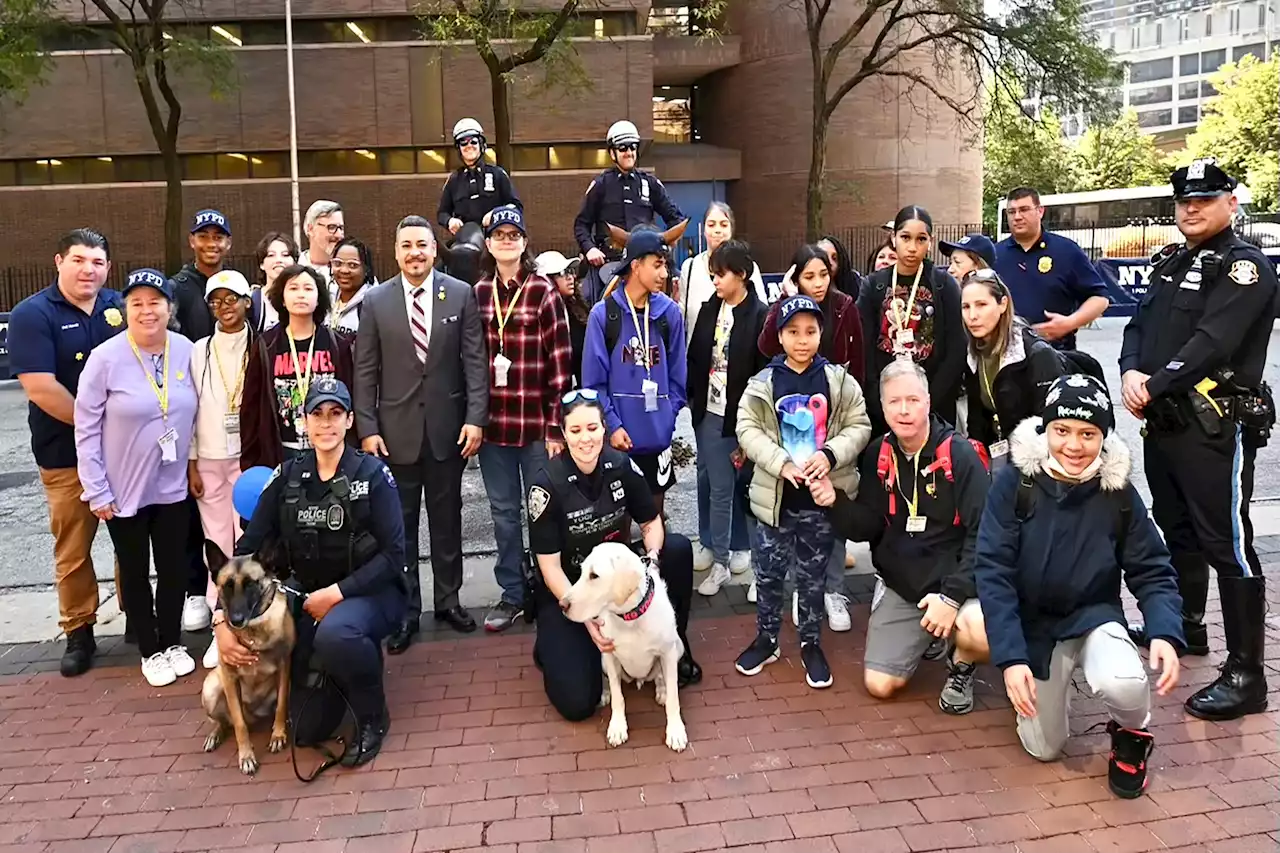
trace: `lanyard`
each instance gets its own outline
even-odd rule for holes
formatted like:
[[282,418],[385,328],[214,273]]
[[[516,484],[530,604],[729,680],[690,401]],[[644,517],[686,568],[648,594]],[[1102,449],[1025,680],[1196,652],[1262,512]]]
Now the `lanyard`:
[[286,328],[286,334],[289,342],[290,352],[294,362],[296,376],[299,390],[305,406],[305,401],[309,387],[314,361],[313,357],[318,328],[313,331],[307,353],[308,357],[305,373],[302,373],[292,331]]
[[646,296],[644,315],[645,320],[642,328],[635,309],[628,295],[624,292],[623,297],[629,309],[638,333],[641,338],[644,349],[644,365],[646,373],[646,378],[651,378],[650,355],[650,339],[649,314],[650,298]]
[[154,374],[154,369],[148,367],[144,360],[131,332],[127,332],[127,338],[134,354],[147,377],[148,383],[158,402],[162,414],[162,418],[167,424],[167,413],[169,406],[169,392],[170,388],[169,371],[170,340],[167,333],[163,361],[163,387],[158,386]]
[[492,298],[499,342],[499,350],[501,354],[504,349],[504,332],[505,326],[509,321],[522,294],[525,284],[523,283],[518,287],[507,308],[505,318],[498,294],[498,280],[495,276],[492,291]]
[[985,390],[992,403],[993,417],[993,424],[999,437],[1003,438],[1000,428],[999,416],[995,411],[995,404],[993,388],[991,381],[987,374],[985,361],[979,356],[979,376]]
[[909,517],[914,517],[918,515],[918,495],[919,461],[921,451],[917,451],[912,457],[913,467],[913,489],[911,498],[907,499],[906,494],[902,487],[900,475],[898,469],[898,453],[893,453],[893,475],[904,500],[907,504]]
[[228,410],[231,414],[236,412],[239,404],[243,382],[246,371],[248,359],[248,347],[242,358],[241,363],[234,390],[230,386],[226,379],[225,373],[216,344],[212,340],[210,347],[212,349],[220,380],[227,395]]
[[905,308],[905,316],[899,312],[896,303],[896,295],[898,283],[898,273],[896,263],[893,268],[892,279],[892,294],[890,303],[893,308],[899,331],[907,329],[912,315],[923,268],[923,261],[916,273]]

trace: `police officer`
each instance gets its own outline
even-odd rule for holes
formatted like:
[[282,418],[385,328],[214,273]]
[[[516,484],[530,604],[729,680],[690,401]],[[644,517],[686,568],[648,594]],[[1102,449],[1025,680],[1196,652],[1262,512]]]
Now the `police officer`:
[[610,247],[607,223],[629,232],[637,225],[655,225],[655,213],[661,216],[669,228],[686,218],[668,194],[662,182],[650,173],[636,168],[640,138],[637,128],[631,121],[617,121],[609,128],[605,141],[611,159],[615,165],[595,178],[587,190],[574,224],[575,238],[588,262],[598,267],[608,260],[620,260],[621,252]]
[[657,562],[677,616],[677,629],[686,650],[679,663],[679,684],[683,686],[701,681],[701,670],[688,648],[687,627],[693,587],[693,559],[691,542],[679,534],[667,535],[645,478],[625,454],[607,446],[604,413],[598,394],[593,389],[578,389],[562,397],[562,420],[567,450],[551,458],[534,479],[528,495],[530,542],[539,574],[534,593],[538,625],[534,653],[535,663],[543,670],[545,691],[554,708],[567,720],[584,720],[596,712],[603,689],[600,653],[611,651],[613,646],[594,623],[573,623],[562,613],[558,603],[580,575],[582,561],[596,545],[606,541],[629,543],[632,519],[640,525],[644,553]]
[[[246,531],[236,547],[236,555],[257,554],[290,588],[304,594],[294,612],[298,633],[293,670],[294,696],[308,677],[313,653],[321,669],[341,690],[356,717],[357,730],[342,762],[351,767],[369,762],[379,751],[390,722],[383,691],[381,642],[402,622],[407,604],[403,524],[395,481],[382,461],[344,444],[353,421],[351,396],[344,382],[327,376],[312,383],[305,401],[306,427],[312,448],[285,462],[267,483]],[[233,666],[248,664],[253,656],[215,615],[215,634],[221,661]],[[295,715],[301,711],[301,701],[292,706]],[[295,719],[295,739],[301,741]]]
[[1225,720],[1263,711],[1267,704],[1263,661],[1265,601],[1264,584],[1249,517],[1256,451],[1265,444],[1275,417],[1270,391],[1262,380],[1277,293],[1276,273],[1260,250],[1240,239],[1230,227],[1238,203],[1232,193],[1237,183],[1211,160],[1201,159],[1172,173],[1177,225],[1187,242],[1168,246],[1154,257],[1150,288],[1125,331],[1120,361],[1123,404],[1137,417],[1145,419],[1145,470],[1153,498],[1153,516],[1166,537],[1179,578],[1187,652],[1204,656],[1210,650],[1204,622],[1210,564],[1217,572],[1228,654],[1218,679],[1186,700],[1187,712],[1204,719]]
[[443,189],[439,203],[437,220],[440,225],[454,235],[468,222],[483,224],[483,217],[498,206],[510,204],[522,209],[522,204],[506,171],[499,166],[482,162],[487,145],[482,126],[473,118],[463,118],[453,127],[453,139],[464,164],[450,175]]

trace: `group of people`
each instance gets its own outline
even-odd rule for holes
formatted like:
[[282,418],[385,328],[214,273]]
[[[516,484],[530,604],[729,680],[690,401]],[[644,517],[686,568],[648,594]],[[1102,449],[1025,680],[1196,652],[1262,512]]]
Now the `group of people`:
[[[435,619],[465,633],[478,626],[459,598],[462,581],[462,474],[477,457],[493,517],[500,601],[484,616],[486,630],[504,631],[532,607],[539,625],[534,655],[550,702],[568,720],[590,717],[601,699],[601,656],[612,648],[594,623],[570,623],[558,604],[596,543],[629,540],[660,567],[678,618],[681,687],[702,679],[687,629],[694,590],[709,595],[751,568],[758,635],[735,663],[749,677],[777,658],[788,583],[807,684],[820,689],[834,682],[821,642],[823,613],[836,632],[853,626],[842,591],[847,541],[870,543],[878,576],[864,656],[866,691],[887,699],[905,686],[923,659],[944,659],[949,673],[938,706],[952,715],[972,710],[974,667],[987,659],[1002,669],[1026,750],[1048,761],[1067,740],[1068,685],[1077,663],[1112,712],[1112,789],[1126,797],[1143,791],[1151,690],[1137,646],[1149,644],[1158,693],[1177,685],[1179,654],[1209,652],[1203,622],[1210,564],[1218,573],[1230,652],[1219,679],[1187,700],[1190,713],[1221,720],[1265,709],[1262,577],[1247,517],[1254,456],[1275,417],[1261,376],[1276,290],[1275,271],[1231,230],[1234,180],[1202,161],[1172,176],[1186,246],[1169,249],[1124,339],[1122,403],[1146,424],[1146,458],[1159,534],[1134,486],[1101,367],[1075,348],[1074,333],[1107,309],[1106,289],[1078,246],[1041,228],[1037,193],[1023,187],[1008,194],[1012,236],[998,245],[978,233],[938,246],[951,266],[935,266],[932,217],[918,205],[901,209],[863,276],[835,237],[799,248],[773,304],[727,204],[714,201],[702,222],[708,248],[671,275],[669,240],[653,219],[683,220],[658,179],[636,168],[640,137],[627,121],[609,128],[612,168],[591,182],[575,230],[581,256],[533,252],[523,210],[507,173],[485,161],[483,129],[466,119],[454,131],[464,165],[447,182],[436,223],[447,233],[479,227],[485,248],[474,287],[437,269],[437,232],[425,217],[406,215],[395,228],[396,275],[379,285],[369,247],[347,236],[341,206],[320,200],[306,212],[307,250],[277,232],[259,242],[257,285],[222,265],[232,242],[228,217],[202,209],[191,223],[192,263],[171,278],[151,269],[132,270],[120,294],[103,288],[111,265],[107,239],[88,228],[70,232],[57,247],[57,282],[14,308],[9,338],[14,367],[29,397],[33,448],[48,495],[68,676],[92,665],[97,588],[89,547],[101,519],[116,549],[119,596],[149,684],[162,687],[195,670],[180,633],[214,624],[206,665],[242,666],[254,658],[225,624],[200,546],[206,538],[226,554],[255,554],[300,593],[301,644],[344,690],[359,723],[351,764],[376,756],[390,724],[382,684],[382,653],[403,653],[420,627],[419,518],[428,515]],[[677,414],[689,407],[697,442],[698,542],[664,528],[663,495],[676,480],[672,448]],[[240,518],[231,495],[243,470],[274,469],[252,518]],[[1125,626],[1121,581],[1137,596],[1145,624]],[[594,302],[582,286],[594,273],[604,286]]]

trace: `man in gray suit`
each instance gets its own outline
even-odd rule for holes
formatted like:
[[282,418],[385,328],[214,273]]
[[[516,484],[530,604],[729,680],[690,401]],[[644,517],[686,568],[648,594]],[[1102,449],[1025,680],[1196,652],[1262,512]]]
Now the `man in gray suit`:
[[474,292],[468,284],[433,270],[437,244],[428,220],[412,214],[397,224],[395,250],[400,274],[370,290],[365,297],[357,345],[354,383],[356,426],[364,451],[386,458],[397,485],[402,505],[411,591],[409,614],[401,629],[388,639],[388,653],[397,654],[406,650],[418,629],[422,605],[417,568],[419,512],[424,492],[430,535],[435,617],[462,632],[475,631],[476,622],[460,604],[458,595],[462,584],[461,482],[466,459],[478,453],[488,419],[488,359],[484,331]]

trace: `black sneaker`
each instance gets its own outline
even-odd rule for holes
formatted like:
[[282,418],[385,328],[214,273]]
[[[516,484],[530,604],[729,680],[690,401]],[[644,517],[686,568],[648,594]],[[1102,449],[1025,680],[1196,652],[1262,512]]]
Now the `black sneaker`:
[[934,638],[922,656],[923,660],[928,661],[944,660],[949,658],[954,648],[952,641],[948,638]]
[[489,632],[502,632],[511,627],[524,612],[523,607],[503,600],[490,610],[484,621],[484,629]]
[[61,659],[60,666],[61,674],[65,677],[72,677],[82,674],[91,668],[94,654],[96,653],[96,643],[91,625],[85,625],[71,631],[67,636],[65,652]]
[[690,651],[687,648],[678,663],[678,687],[682,688],[700,683],[703,675],[701,666],[694,660]]
[[743,675],[752,676],[759,674],[765,666],[778,660],[780,656],[777,640],[761,632],[746,650],[740,654],[735,664],[736,670]]
[[807,684],[813,688],[826,688],[832,686],[833,680],[830,668],[818,642],[802,643],[801,650],[801,658],[805,671]]
[[1116,796],[1127,799],[1137,798],[1144,792],[1147,779],[1147,760],[1154,746],[1153,734],[1144,729],[1135,730],[1123,728],[1114,721],[1108,721],[1107,730],[1112,739],[1112,747],[1109,758],[1108,781],[1110,789]]
[[953,660],[948,660],[949,675],[940,694],[939,701],[940,710],[951,715],[963,715],[971,712],[974,704],[973,691],[973,681],[977,665],[971,662],[957,663]]

